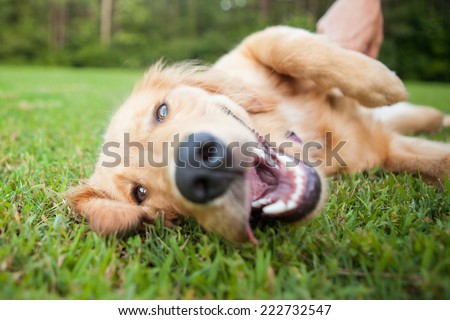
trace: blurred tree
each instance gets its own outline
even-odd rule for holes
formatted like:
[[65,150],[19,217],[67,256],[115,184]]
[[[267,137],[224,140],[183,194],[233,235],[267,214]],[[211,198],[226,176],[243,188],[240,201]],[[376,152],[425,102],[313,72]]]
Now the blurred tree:
[[103,46],[110,47],[112,29],[113,9],[114,1],[112,0],[101,0],[101,13],[100,40]]
[[268,0],[260,0],[259,2],[260,14],[263,19],[268,19],[270,11],[270,1]]
[[58,50],[64,49],[66,41],[66,29],[68,12],[67,3],[65,0],[49,0],[49,12],[48,16],[49,26],[50,40],[52,47]]
[[[207,62],[212,62],[238,43],[246,35],[269,25],[284,24],[314,30],[316,21],[335,0],[96,0],[0,0],[0,63],[24,63],[59,64],[77,66],[115,66],[138,67],[147,66],[163,56],[170,61],[186,59],[201,59]],[[379,58],[404,78],[440,81],[450,81],[450,0],[383,0],[385,19],[385,41]]]
[[399,73],[403,78],[442,81],[450,81],[450,0],[420,0],[406,1],[384,0],[383,5],[385,17],[385,40],[380,55],[380,60]]

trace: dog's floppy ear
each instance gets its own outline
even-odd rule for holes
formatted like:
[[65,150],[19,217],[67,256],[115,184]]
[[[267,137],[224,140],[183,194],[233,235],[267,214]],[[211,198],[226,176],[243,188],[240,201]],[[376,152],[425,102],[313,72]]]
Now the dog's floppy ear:
[[145,212],[143,208],[132,204],[111,199],[107,194],[89,185],[83,185],[69,190],[66,195],[72,207],[79,213],[86,217],[91,228],[96,232],[103,235],[110,234],[117,234],[129,231],[137,228],[144,222],[151,222],[152,218]]
[[204,90],[214,94],[221,94],[226,96],[238,104],[250,113],[256,113],[267,112],[275,109],[279,102],[275,98],[264,93],[256,90],[232,77],[219,70],[210,69],[210,70],[193,74],[188,80],[189,84],[203,89]]

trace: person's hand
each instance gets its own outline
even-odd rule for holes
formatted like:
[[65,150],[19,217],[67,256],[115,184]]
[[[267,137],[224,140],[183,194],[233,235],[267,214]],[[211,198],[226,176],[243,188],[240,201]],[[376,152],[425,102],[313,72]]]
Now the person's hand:
[[361,52],[373,58],[377,58],[383,39],[383,18],[381,8],[381,0],[336,0],[335,2],[321,19],[317,22],[317,32],[324,34],[341,46],[345,48]]

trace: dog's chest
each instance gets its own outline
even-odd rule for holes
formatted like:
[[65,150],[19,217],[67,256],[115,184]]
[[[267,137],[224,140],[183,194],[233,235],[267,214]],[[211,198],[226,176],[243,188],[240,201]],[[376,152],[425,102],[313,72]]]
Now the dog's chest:
[[292,131],[303,141],[321,140],[323,129],[321,123],[321,112],[326,112],[326,107],[321,102],[307,97],[294,97],[292,98],[287,98],[282,100],[277,109],[277,111],[283,119],[284,126],[286,131]]

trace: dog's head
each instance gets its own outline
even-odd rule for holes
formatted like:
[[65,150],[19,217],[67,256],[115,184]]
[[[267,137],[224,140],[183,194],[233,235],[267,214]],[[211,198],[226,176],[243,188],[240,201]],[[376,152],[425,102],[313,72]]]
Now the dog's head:
[[159,64],[151,69],[129,98],[114,116],[106,133],[101,155],[93,175],[85,185],[74,189],[69,194],[69,199],[76,210],[86,216],[92,228],[102,234],[123,232],[135,228],[144,222],[152,222],[158,214],[164,214],[165,221],[170,224],[179,214],[195,218],[205,229],[213,231],[234,242],[256,241],[250,227],[250,219],[277,219],[289,222],[304,220],[311,217],[320,210],[324,191],[322,180],[314,169],[308,167],[298,160],[271,146],[253,127],[252,120],[247,110],[264,111],[270,108],[271,101],[260,96],[254,98],[248,90],[242,90],[233,83],[217,74],[211,75],[212,71],[198,70],[194,67],[179,66],[164,68]]

